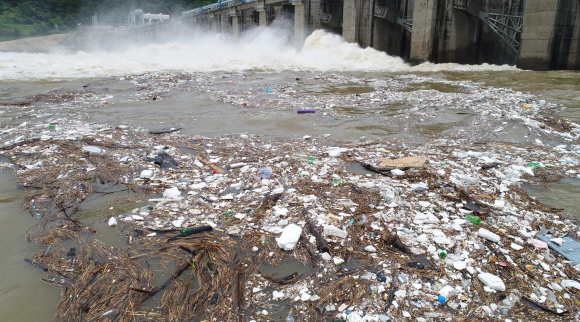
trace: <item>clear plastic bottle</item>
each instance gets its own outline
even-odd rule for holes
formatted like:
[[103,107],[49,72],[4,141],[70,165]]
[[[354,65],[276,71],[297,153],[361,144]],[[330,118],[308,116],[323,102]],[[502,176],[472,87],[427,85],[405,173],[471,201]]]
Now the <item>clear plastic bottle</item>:
[[266,239],[265,235],[261,235],[261,246],[264,247],[266,246]]
[[438,248],[437,247],[436,252],[440,258],[444,259],[446,257],[446,253],[442,250]]
[[289,314],[286,319],[286,322],[295,322],[295,321],[291,314]]
[[370,299],[367,299],[361,303],[360,307],[363,311],[364,310],[372,303]]
[[270,177],[271,170],[268,168],[264,167],[260,167],[259,169],[259,173],[262,178],[266,179]]

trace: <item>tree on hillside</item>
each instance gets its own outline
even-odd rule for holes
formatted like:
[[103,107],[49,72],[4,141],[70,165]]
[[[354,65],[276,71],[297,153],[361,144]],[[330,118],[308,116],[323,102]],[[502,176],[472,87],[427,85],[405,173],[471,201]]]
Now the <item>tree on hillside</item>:
[[136,9],[141,9],[145,12],[169,14],[173,16],[180,15],[182,11],[205,5],[218,0],[0,0],[0,23],[9,24],[33,24],[41,32],[47,32],[41,22],[45,23],[47,29],[53,29],[56,23],[61,29],[65,27],[74,28],[79,22],[90,25],[92,16],[97,13],[100,22],[114,24],[125,24],[129,13]]

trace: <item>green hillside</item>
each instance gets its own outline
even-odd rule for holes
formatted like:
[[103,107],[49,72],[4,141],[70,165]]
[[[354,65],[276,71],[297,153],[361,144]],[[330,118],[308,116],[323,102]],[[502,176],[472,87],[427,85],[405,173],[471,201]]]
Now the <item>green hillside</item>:
[[136,9],[141,9],[145,12],[178,15],[183,11],[211,3],[216,1],[210,0],[86,0],[0,0],[0,41],[25,37],[45,35],[53,33],[68,32],[76,29],[79,24],[89,26],[92,22],[91,18],[96,12],[100,24],[107,25],[115,25],[126,24],[129,12]]

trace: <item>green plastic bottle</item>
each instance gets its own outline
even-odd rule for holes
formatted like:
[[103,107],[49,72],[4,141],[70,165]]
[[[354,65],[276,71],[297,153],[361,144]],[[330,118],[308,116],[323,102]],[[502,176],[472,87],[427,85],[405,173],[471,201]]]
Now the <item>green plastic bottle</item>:
[[475,216],[467,214],[464,218],[475,224],[479,224],[481,223],[481,219]]

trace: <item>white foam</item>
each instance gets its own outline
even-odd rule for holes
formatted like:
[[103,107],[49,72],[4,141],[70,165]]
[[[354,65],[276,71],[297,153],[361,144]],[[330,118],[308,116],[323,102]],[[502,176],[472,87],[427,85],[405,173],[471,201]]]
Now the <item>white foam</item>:
[[238,71],[253,69],[268,71],[414,71],[457,70],[503,70],[515,68],[507,66],[482,65],[478,66],[451,64],[435,64],[427,63],[411,67],[400,58],[391,56],[371,48],[362,48],[356,44],[348,43],[340,36],[321,30],[314,31],[305,41],[303,49],[299,52],[294,48],[292,38],[283,28],[256,28],[243,34],[236,43],[222,34],[191,34],[188,40],[161,44],[151,44],[140,47],[135,46],[127,49],[114,52],[91,52],[65,53],[61,50],[49,54],[37,53],[0,53],[0,79],[9,80],[67,79],[122,76],[152,72]]

